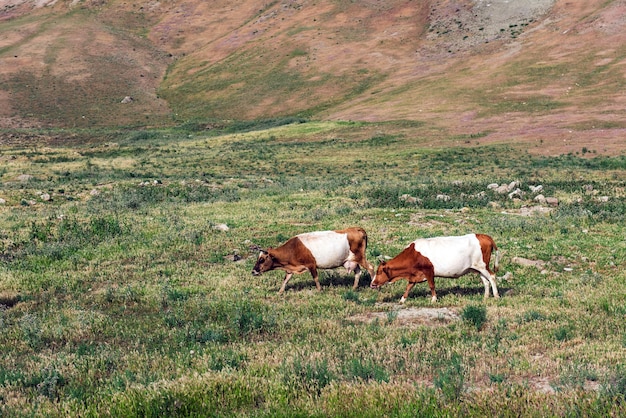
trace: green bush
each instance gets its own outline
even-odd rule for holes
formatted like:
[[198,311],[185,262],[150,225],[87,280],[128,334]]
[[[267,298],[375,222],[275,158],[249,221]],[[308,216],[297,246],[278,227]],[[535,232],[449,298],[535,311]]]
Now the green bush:
[[355,380],[385,382],[389,382],[389,374],[384,367],[369,359],[355,358],[348,362],[344,372],[350,379]]
[[473,326],[478,330],[482,329],[487,320],[487,311],[484,305],[475,306],[477,305],[470,305],[462,309],[461,316],[463,320]]

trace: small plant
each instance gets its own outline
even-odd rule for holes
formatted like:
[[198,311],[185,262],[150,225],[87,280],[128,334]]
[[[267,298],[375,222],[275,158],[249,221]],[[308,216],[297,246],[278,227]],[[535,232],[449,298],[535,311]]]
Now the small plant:
[[318,397],[321,393],[322,389],[338,378],[333,371],[332,372],[326,359],[320,360],[306,361],[297,357],[293,362],[291,367],[283,365],[283,380],[288,383],[291,379],[295,379],[295,385],[300,388],[304,389],[308,392],[313,391]]
[[368,381],[373,380],[379,382],[389,382],[389,373],[381,366],[370,360],[360,359],[354,358],[346,365],[346,374],[354,380],[359,380]]
[[393,323],[398,316],[398,311],[394,310],[387,312],[387,324],[389,324]]
[[603,387],[603,391],[610,396],[616,397],[620,396],[623,402],[626,398],[626,366],[622,364],[616,367],[612,374],[607,380]]
[[59,392],[61,387],[65,385],[65,380],[58,371],[50,368],[45,368],[41,371],[40,378],[40,382],[36,386],[37,392],[41,395],[51,400],[55,400],[59,398]]
[[461,313],[461,316],[464,321],[473,326],[479,331],[483,326],[487,320],[487,314],[486,307],[483,305],[478,306],[474,305],[469,305],[464,308]]
[[465,377],[465,371],[462,362],[462,357],[458,354],[454,353],[445,363],[443,366],[435,376],[433,382],[436,388],[440,390],[444,397],[448,401],[456,401],[460,399],[464,389]]
[[554,337],[555,337],[557,341],[565,341],[570,340],[573,336],[573,332],[570,326],[559,326],[554,332]]
[[542,321],[546,319],[545,315],[541,313],[534,310],[531,310],[524,313],[520,320],[521,324],[522,323],[537,321]]
[[24,339],[31,348],[36,349],[40,348],[43,342],[41,322],[38,317],[32,314],[27,313],[21,317],[19,322],[22,333]]
[[505,380],[505,376],[502,374],[489,374],[489,379],[491,383],[496,383],[494,384],[503,383]]
[[343,299],[347,301],[350,301],[358,303],[359,301],[359,294],[356,292],[352,290],[347,290],[343,295]]

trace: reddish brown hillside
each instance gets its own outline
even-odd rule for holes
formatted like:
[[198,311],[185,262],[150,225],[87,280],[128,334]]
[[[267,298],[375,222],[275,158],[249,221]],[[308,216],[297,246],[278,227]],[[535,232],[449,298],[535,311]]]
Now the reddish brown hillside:
[[[154,1],[0,0],[0,124],[4,126],[55,126],[146,125],[193,119],[246,119],[298,114],[323,119],[382,120],[409,119],[427,121],[452,133],[483,136],[480,141],[542,141],[541,152],[588,149],[611,153],[623,150],[626,60],[626,1],[504,0],[366,0],[343,2],[328,0],[238,1]],[[125,96],[134,98],[130,103],[121,103]]]

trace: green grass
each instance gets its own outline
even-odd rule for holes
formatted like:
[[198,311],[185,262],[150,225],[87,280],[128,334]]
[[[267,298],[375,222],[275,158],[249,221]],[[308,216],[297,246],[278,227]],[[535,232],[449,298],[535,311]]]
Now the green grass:
[[[416,134],[406,134],[407,121],[382,124],[312,122],[282,119],[232,123],[209,121],[211,131],[198,130],[199,122],[164,130],[71,131],[64,134],[92,139],[48,146],[2,146],[3,164],[0,177],[0,262],[0,415],[14,416],[412,416],[554,416],[616,416],[625,414],[626,280],[624,273],[625,168],[622,157],[535,157],[512,145],[420,149],[420,136],[432,130],[426,123],[410,124]],[[295,275],[281,297],[277,293],[284,275],[280,271],[251,276],[256,254],[252,246],[276,246],[298,232],[362,225],[369,235],[368,259],[376,264],[378,256],[394,256],[415,237],[478,232],[492,234],[502,254],[498,283],[502,299],[483,301],[483,287],[478,275],[436,280],[439,306],[458,312],[460,321],[426,323],[401,321],[395,305],[404,291],[404,283],[389,284],[379,292],[368,288],[370,277],[364,273],[359,289],[351,290],[353,278],[340,269],[319,274],[323,290],[318,294],[310,274]],[[561,203],[551,214],[526,217],[517,213],[523,205],[534,205],[528,185],[543,184],[545,196],[557,196]],[[515,179],[526,193],[519,202],[487,189],[489,183],[508,183]],[[424,284],[415,286],[403,308],[431,307],[428,287]],[[514,256],[545,261],[545,271],[513,263]],[[364,322],[354,319],[385,311],[384,319]],[[32,131],[31,135],[65,135],[56,131]],[[21,173],[33,176],[28,180],[16,180]],[[418,199],[412,202],[401,198],[405,193]],[[228,224],[228,232],[217,229],[217,224]],[[44,191],[53,199],[40,199]]]

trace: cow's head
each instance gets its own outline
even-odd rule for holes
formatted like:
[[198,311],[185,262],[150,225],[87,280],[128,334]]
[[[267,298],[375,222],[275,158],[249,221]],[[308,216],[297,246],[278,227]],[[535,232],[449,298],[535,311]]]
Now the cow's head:
[[391,280],[388,274],[387,270],[386,261],[381,261],[374,276],[370,285],[371,288],[375,289],[379,289],[383,285],[387,283]]
[[260,250],[260,252],[256,263],[252,271],[253,276],[258,276],[265,272],[273,269],[274,263],[274,259],[270,253],[270,251]]

